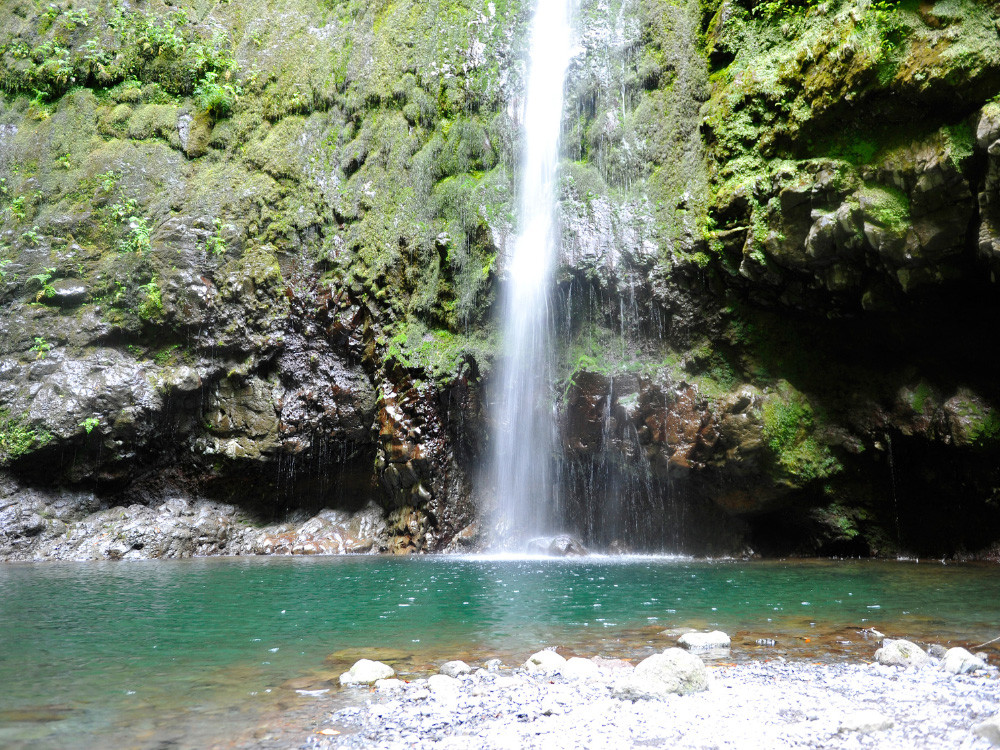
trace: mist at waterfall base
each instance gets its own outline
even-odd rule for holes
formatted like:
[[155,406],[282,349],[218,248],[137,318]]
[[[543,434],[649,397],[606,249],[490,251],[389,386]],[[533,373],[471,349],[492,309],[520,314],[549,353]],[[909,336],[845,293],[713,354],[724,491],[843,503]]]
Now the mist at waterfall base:
[[553,501],[551,463],[554,444],[554,422],[549,405],[551,388],[551,330],[549,308],[552,268],[557,246],[555,209],[564,82],[571,51],[570,10],[567,0],[539,0],[532,21],[527,89],[523,115],[524,149],[521,168],[519,227],[501,303],[502,352],[493,411],[494,426],[490,479],[495,492],[493,520],[494,537],[499,546],[519,548],[531,537],[551,530],[556,514]]

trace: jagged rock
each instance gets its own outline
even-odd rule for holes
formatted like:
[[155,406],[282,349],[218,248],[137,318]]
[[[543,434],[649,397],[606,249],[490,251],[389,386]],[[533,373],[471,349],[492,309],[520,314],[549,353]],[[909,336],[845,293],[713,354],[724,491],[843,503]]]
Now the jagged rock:
[[393,668],[383,663],[366,659],[361,659],[352,666],[349,671],[341,674],[339,680],[341,685],[366,684],[371,684],[394,677],[395,673]]
[[440,673],[447,676],[455,678],[461,675],[469,674],[472,672],[472,668],[466,663],[460,660],[448,661],[440,667]]
[[878,663],[890,666],[915,667],[921,667],[929,663],[929,658],[926,652],[914,643],[900,639],[895,640],[885,639],[881,648],[876,651],[874,657]]

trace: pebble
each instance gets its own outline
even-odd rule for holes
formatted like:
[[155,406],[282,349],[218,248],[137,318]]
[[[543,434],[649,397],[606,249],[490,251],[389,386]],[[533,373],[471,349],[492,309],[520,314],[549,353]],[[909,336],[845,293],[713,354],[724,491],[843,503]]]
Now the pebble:
[[838,732],[849,732],[870,733],[892,728],[894,721],[877,710],[869,709],[854,712],[844,717],[841,721]]
[[[403,686],[399,691],[371,693],[364,708],[346,708],[332,714],[329,722],[345,732],[333,739],[313,735],[304,747],[314,750],[393,750],[411,747],[423,750],[495,750],[499,748],[587,748],[659,746],[675,748],[734,747],[760,748],[931,747],[986,747],[981,742],[1000,736],[1000,717],[994,716],[1000,703],[1000,681],[983,672],[958,677],[938,669],[901,669],[878,666],[769,661],[712,668],[708,691],[634,702],[613,697],[615,681],[629,672],[600,665],[594,679],[571,678],[558,672],[533,672],[523,668],[498,673],[481,670],[446,684],[457,687],[454,699],[444,700],[428,687],[452,679],[441,675]],[[878,740],[864,735],[876,731]]]

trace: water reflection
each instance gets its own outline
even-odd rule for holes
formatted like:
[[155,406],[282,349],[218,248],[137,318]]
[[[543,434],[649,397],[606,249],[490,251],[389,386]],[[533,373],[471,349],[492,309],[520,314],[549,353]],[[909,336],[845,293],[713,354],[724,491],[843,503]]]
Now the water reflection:
[[[673,644],[672,628],[717,628],[734,635],[733,659],[773,656],[820,658],[847,653],[870,656],[875,642],[866,640],[865,628],[939,642],[983,643],[991,638],[1000,614],[1000,570],[993,567],[864,562],[717,562],[654,558],[590,558],[576,561],[528,558],[361,558],[249,559],[0,566],[0,678],[5,686],[4,714],[0,714],[0,745],[29,741],[37,747],[83,746],[80,736],[93,737],[92,747],[105,746],[116,733],[144,727],[158,743],[164,738],[157,728],[199,724],[207,712],[228,719],[220,731],[229,731],[294,693],[289,681],[305,691],[333,687],[339,670],[376,647],[405,675],[416,675],[451,657],[477,661],[496,655],[514,663],[542,646],[560,646],[568,652],[638,657]],[[776,639],[776,647],[759,648],[757,639]]]

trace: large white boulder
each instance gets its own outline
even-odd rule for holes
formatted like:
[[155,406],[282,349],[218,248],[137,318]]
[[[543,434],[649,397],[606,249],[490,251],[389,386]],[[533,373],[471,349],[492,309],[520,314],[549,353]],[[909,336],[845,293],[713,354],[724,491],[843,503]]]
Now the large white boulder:
[[708,672],[703,662],[698,657],[679,648],[670,648],[659,654],[654,654],[638,664],[633,672],[620,679],[613,688],[613,696],[629,700],[650,700],[663,699],[672,694],[687,694],[707,690],[709,685]]
[[388,665],[381,662],[364,659],[360,659],[346,672],[340,675],[340,685],[363,684],[372,684],[378,681],[394,677],[395,673],[394,669]]
[[959,647],[955,647],[950,649],[946,652],[941,665],[941,669],[956,674],[964,674],[986,668],[986,663],[963,648]]
[[901,639],[884,639],[882,647],[875,652],[874,658],[880,664],[891,666],[912,667],[921,667],[929,663],[930,658],[926,652],[917,645],[909,641]]
[[566,663],[566,659],[554,651],[548,650],[544,650],[536,653],[529,657],[524,664],[524,668],[530,672],[537,672],[546,673],[559,672]]

